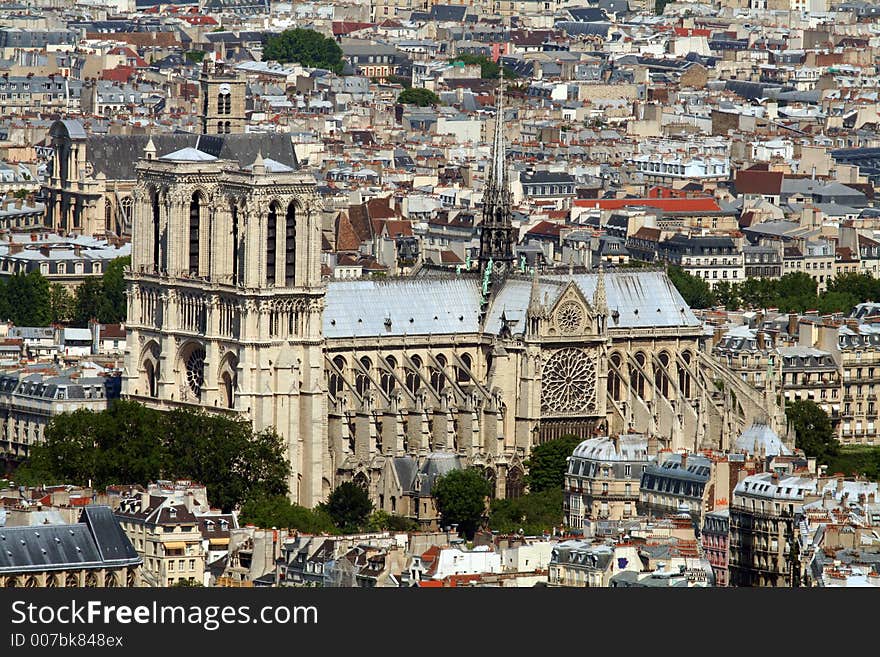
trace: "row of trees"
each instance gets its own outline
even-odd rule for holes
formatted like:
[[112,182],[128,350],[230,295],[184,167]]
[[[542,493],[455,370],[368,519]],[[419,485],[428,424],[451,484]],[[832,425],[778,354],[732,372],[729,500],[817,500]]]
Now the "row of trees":
[[290,467],[285,457],[286,450],[275,431],[254,432],[246,420],[183,409],[159,412],[132,401],[116,400],[107,410],[99,412],[84,409],[56,416],[47,427],[44,442],[32,447],[29,460],[20,466],[14,476],[17,483],[29,485],[68,483],[93,486],[102,489],[111,484],[143,484],[162,479],[187,479],[204,483],[210,502],[228,512],[251,499],[268,498],[286,493]]
[[844,274],[833,279],[828,283],[826,292],[817,294],[817,282],[804,272],[787,273],[778,279],[750,278],[736,284],[725,280],[717,283],[713,291],[704,279],[691,275],[676,265],[669,265],[667,269],[670,279],[690,307],[700,309],[721,305],[728,309],[751,308],[777,308],[783,312],[804,312],[808,310],[815,310],[822,314],[846,312],[859,302],[880,298],[880,281],[864,274]]
[[116,323],[124,321],[126,316],[125,282],[123,275],[124,268],[130,261],[130,257],[116,259],[110,262],[101,279],[89,278],[71,294],[66,287],[58,283],[51,283],[36,270],[27,274],[17,273],[5,279],[0,279],[0,318],[7,319],[17,326],[47,326],[54,323],[69,323],[76,326],[86,327],[92,318],[104,323]]

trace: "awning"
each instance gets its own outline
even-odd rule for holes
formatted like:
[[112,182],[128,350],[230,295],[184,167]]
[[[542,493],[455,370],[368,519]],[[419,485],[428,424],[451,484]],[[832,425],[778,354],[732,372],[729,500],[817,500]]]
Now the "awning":
[[186,543],[182,541],[172,541],[170,542],[165,542],[164,545],[166,550],[173,549],[186,549]]
[[228,545],[230,540],[227,536],[224,538],[210,538],[209,543],[211,546],[218,545],[218,546],[223,545]]

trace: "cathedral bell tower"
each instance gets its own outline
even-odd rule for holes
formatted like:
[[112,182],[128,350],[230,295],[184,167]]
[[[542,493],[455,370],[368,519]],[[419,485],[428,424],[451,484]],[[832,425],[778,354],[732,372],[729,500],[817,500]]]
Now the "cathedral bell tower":
[[480,273],[487,281],[486,292],[495,287],[515,267],[515,258],[514,247],[516,240],[511,214],[512,196],[510,189],[504,135],[504,81],[502,75],[497,95],[494,134],[491,155],[484,194],[479,259]]
[[245,112],[246,80],[238,75],[234,70],[227,69],[223,61],[215,54],[213,58],[205,57],[200,78],[200,127],[203,134],[236,134],[245,132],[246,117]]
[[[126,397],[160,409],[186,407],[248,418],[256,431],[273,428],[284,442],[291,467],[290,500],[310,507],[325,499],[330,487],[322,329],[325,288],[320,276],[320,203],[313,176],[279,161],[263,157],[260,150],[251,163],[218,158],[190,146],[155,158],[152,144],[137,165],[131,269],[128,273],[128,314],[123,392]],[[270,135],[254,135],[248,146],[257,141],[280,147],[281,142]],[[287,161],[296,164],[292,149]]]

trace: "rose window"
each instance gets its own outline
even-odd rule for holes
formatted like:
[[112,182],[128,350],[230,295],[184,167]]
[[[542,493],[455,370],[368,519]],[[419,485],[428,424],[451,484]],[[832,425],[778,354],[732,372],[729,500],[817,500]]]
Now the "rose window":
[[584,318],[584,313],[582,307],[574,302],[570,301],[563,304],[557,313],[557,324],[561,332],[565,334],[573,334],[579,331],[582,326]]
[[200,395],[202,387],[204,383],[204,367],[206,354],[204,348],[196,348],[190,354],[186,361],[186,378],[188,386],[197,399]]
[[591,412],[596,410],[596,357],[581,349],[567,348],[555,352],[546,362],[542,371],[542,412],[564,414]]

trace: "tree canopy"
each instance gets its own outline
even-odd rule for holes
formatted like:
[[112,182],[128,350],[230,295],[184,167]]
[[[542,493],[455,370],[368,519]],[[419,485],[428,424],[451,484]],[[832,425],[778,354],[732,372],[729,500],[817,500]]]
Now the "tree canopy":
[[439,96],[428,89],[412,87],[404,90],[398,97],[396,101],[400,104],[410,104],[422,107],[431,106],[439,104],[440,100]]
[[804,450],[807,457],[816,457],[817,462],[827,464],[840,453],[840,445],[836,438],[828,416],[821,407],[811,400],[799,400],[786,403],[786,417],[795,430],[797,447]]
[[310,509],[291,503],[285,495],[275,495],[271,496],[257,496],[247,500],[241,507],[239,518],[242,524],[253,524],[262,528],[268,528],[273,527],[281,529],[296,530],[310,534],[328,533],[333,534],[338,533],[338,529],[325,509],[321,508]]
[[670,280],[682,296],[684,300],[690,308],[701,309],[708,308],[714,304],[715,298],[707,282],[700,278],[693,276],[677,265],[668,265],[667,270]]
[[340,75],[343,69],[342,50],[335,40],[329,37],[325,37],[315,30],[299,28],[282,31],[279,35],[270,37],[264,47],[263,52],[263,59],[275,61],[282,63],[298,63],[303,66],[321,68],[330,70]]
[[347,533],[357,532],[363,527],[373,507],[366,490],[357,484],[350,482],[344,482],[332,491],[325,505],[326,510],[333,522]]
[[504,533],[517,533],[521,531],[527,535],[539,535],[545,532],[550,533],[554,527],[560,526],[563,522],[563,492],[561,487],[557,489],[549,489],[512,499],[494,500],[491,505],[488,523],[489,528]]
[[574,450],[583,439],[575,436],[565,436],[558,439],[548,441],[535,446],[525,464],[528,471],[526,482],[531,493],[535,493],[548,490],[562,490],[567,463],[567,458],[571,456]]
[[[481,69],[481,79],[493,79],[498,78],[499,74],[500,65],[484,55],[480,55],[463,53],[456,56],[452,61],[455,62],[460,62],[466,65],[479,65]],[[504,79],[514,79],[519,77],[513,70],[508,67],[504,67]]]
[[486,500],[491,491],[491,486],[478,469],[471,468],[462,470],[453,470],[438,478],[433,485],[432,493],[444,525],[458,524],[459,532],[467,536],[472,536],[478,527],[486,511]]
[[17,326],[47,326],[53,323],[71,323],[76,326],[87,327],[90,320],[94,319],[102,323],[119,323],[125,321],[127,310],[125,292],[124,268],[130,263],[130,257],[126,256],[110,262],[101,278],[89,277],[75,289],[73,294],[61,283],[52,283],[37,270],[26,274],[19,272],[0,280],[0,320],[7,319]]
[[145,484],[160,479],[189,479],[205,484],[210,503],[229,511],[251,498],[286,494],[290,469],[281,440],[274,431],[254,432],[248,421],[184,409],[177,409],[165,412],[151,409],[132,401],[117,400],[105,411],[97,412],[84,409],[55,416],[46,429],[45,442],[32,447],[29,461],[19,467],[16,478],[20,483],[33,484],[71,483],[84,485],[90,482],[99,489],[111,484]]

